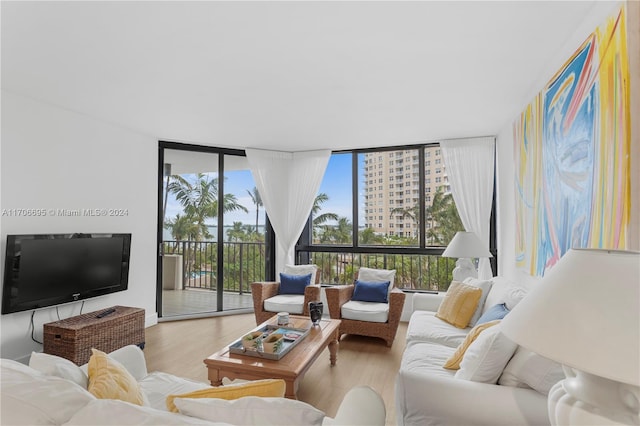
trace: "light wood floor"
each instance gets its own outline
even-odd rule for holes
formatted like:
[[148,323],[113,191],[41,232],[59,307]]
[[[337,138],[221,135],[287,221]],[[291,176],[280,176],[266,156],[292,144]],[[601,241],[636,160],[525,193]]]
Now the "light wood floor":
[[[300,400],[309,403],[333,417],[343,397],[350,388],[359,385],[369,385],[381,395],[385,402],[387,413],[386,421],[388,425],[395,425],[394,383],[404,348],[407,323],[401,323],[393,347],[388,349],[383,340],[358,336],[344,336],[340,343],[337,363],[334,367],[330,366],[328,349],[324,351],[307,373],[301,383],[298,394]],[[214,352],[231,343],[256,325],[253,313],[237,315],[159,323],[146,329],[146,346],[144,351],[149,371],[161,371],[200,381],[207,382],[207,372],[203,360]]]

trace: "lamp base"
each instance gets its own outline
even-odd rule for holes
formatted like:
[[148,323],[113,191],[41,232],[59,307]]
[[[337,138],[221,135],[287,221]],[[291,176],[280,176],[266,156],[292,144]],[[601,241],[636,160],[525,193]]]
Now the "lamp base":
[[549,417],[552,425],[640,425],[640,387],[618,382],[576,370],[564,367],[566,378],[553,386],[548,396],[548,407]]
[[456,266],[452,273],[454,281],[463,282],[465,279],[470,277],[477,278],[477,271],[470,258],[459,258],[456,262]]

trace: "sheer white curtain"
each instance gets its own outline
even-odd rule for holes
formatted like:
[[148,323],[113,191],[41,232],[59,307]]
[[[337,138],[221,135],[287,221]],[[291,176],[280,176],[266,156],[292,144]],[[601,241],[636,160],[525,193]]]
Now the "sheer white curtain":
[[276,271],[282,271],[284,264],[294,264],[295,244],[307,220],[312,208],[331,154],[331,150],[324,150],[300,152],[287,152],[252,149],[246,149],[247,159],[255,182],[267,214],[275,232],[278,248],[276,255]]
[[[466,231],[474,232],[487,247],[489,248],[490,220],[494,181],[495,137],[461,139],[444,141],[440,142],[444,163],[451,187],[451,191],[459,214]],[[485,258],[479,260],[478,273],[478,278],[488,278],[492,276],[489,260]]]

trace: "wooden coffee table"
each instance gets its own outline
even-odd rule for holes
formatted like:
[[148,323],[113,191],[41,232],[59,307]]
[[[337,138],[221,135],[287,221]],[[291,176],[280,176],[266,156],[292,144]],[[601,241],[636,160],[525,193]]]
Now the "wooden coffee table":
[[[204,363],[208,369],[208,378],[213,386],[221,386],[223,378],[255,380],[259,379],[276,378],[285,380],[286,384],[285,397],[293,399],[297,399],[298,386],[304,375],[325,348],[329,348],[331,365],[335,365],[337,358],[340,320],[328,319],[322,319],[318,327],[313,327],[308,317],[290,315],[289,327],[311,329],[308,335],[279,360],[272,360],[243,355],[229,352],[229,345],[205,359]],[[261,324],[258,328],[271,324],[276,325],[277,315]]]

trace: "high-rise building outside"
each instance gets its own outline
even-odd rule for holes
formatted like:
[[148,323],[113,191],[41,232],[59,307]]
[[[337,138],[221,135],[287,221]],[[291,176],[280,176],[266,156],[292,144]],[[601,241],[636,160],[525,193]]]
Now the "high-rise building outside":
[[[417,217],[419,213],[419,154],[418,149],[405,149],[407,150],[387,151],[366,153],[364,157],[364,179],[363,186],[365,221],[364,226],[372,229],[378,234],[388,236],[399,236],[413,238],[417,238],[418,230]],[[442,158],[440,146],[430,146],[425,148],[425,203],[427,208],[431,206],[434,195],[439,187],[444,194],[450,192],[450,187]],[[427,220],[426,228],[434,225]]]

